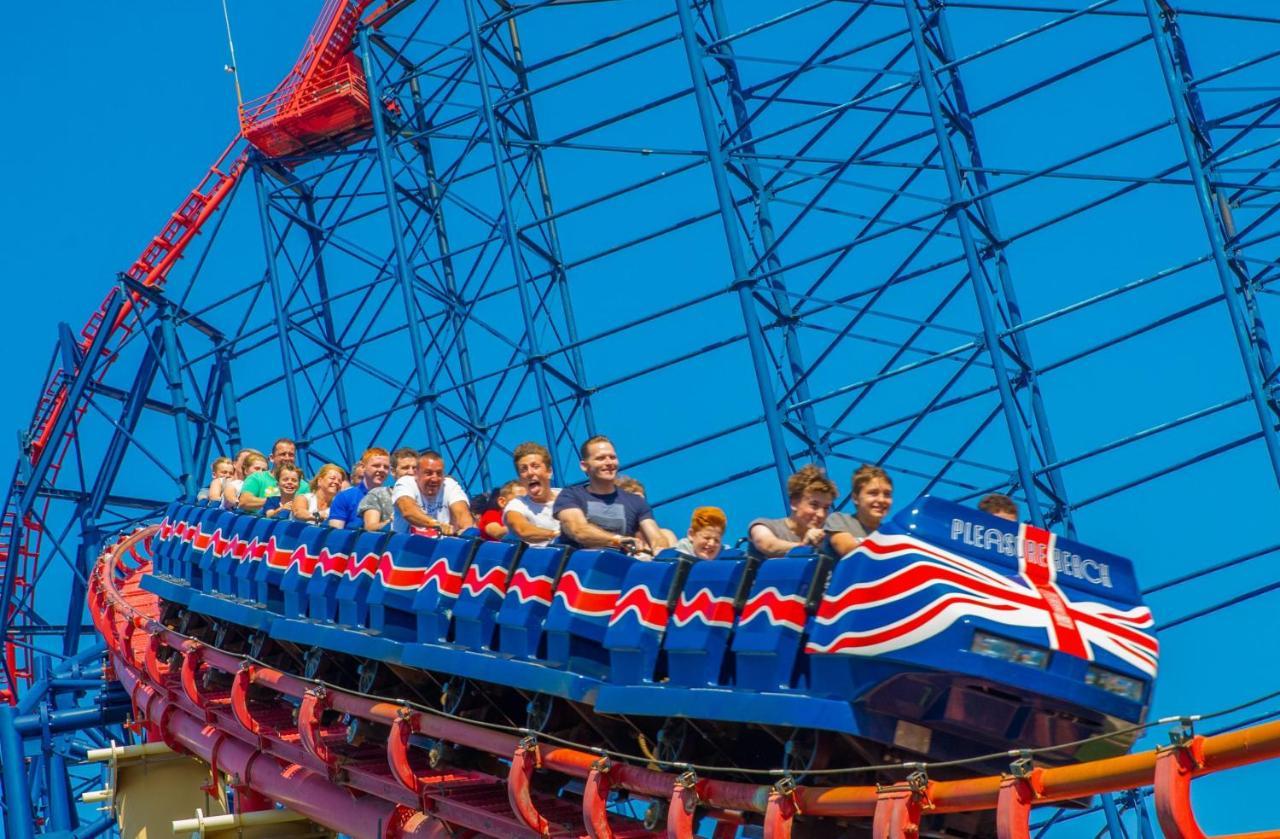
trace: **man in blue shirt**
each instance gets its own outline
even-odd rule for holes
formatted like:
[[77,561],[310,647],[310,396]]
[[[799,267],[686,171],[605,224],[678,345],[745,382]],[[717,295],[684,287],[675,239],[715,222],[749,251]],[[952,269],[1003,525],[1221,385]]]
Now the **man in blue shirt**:
[[613,548],[628,551],[646,550],[653,553],[670,546],[654,518],[651,508],[643,497],[617,488],[618,458],[612,442],[604,436],[595,436],[582,445],[580,467],[588,478],[587,484],[563,488],[554,503],[553,513],[561,525],[561,540],[574,548]]
[[341,529],[347,527],[349,523],[358,528],[359,522],[357,511],[360,502],[370,490],[383,485],[390,472],[391,467],[389,451],[380,447],[371,447],[364,452],[360,461],[364,466],[364,476],[361,481],[338,493],[331,503],[328,523],[330,527]]

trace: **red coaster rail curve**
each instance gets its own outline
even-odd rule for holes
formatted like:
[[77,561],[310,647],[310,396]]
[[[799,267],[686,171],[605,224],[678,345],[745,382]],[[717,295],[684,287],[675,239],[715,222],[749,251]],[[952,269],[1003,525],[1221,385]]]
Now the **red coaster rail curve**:
[[[762,814],[766,839],[789,839],[796,814],[812,818],[871,819],[875,839],[915,839],[926,815],[996,809],[999,839],[1027,839],[1032,807],[1152,785],[1160,828],[1169,839],[1205,839],[1190,802],[1190,781],[1208,774],[1280,757],[1280,721],[1210,736],[1193,736],[1166,748],[1052,769],[1019,765],[1008,774],[955,781],[931,781],[918,775],[898,785],[829,787],[750,784],[662,772],[424,712],[390,700],[379,700],[311,682],[198,642],[159,623],[159,600],[137,584],[151,566],[145,555],[157,525],[121,537],[101,555],[91,580],[89,603],[95,625],[108,644],[111,668],[132,696],[137,724],[147,736],[232,771],[256,793],[294,808],[319,823],[357,837],[445,836],[448,830],[471,831],[482,836],[584,836],[593,839],[636,839],[644,837],[692,838],[697,810],[731,826],[734,813]],[[426,751],[410,744],[414,734],[512,761],[506,778],[430,764]],[[637,796],[670,802],[665,833],[651,833],[607,815],[608,790],[624,788]],[[586,781],[578,825],[565,812],[568,803],[532,793],[534,772],[549,772]],[[328,711],[389,728],[388,741],[351,751],[342,737],[347,728],[323,723]],[[231,677],[231,689],[217,693],[202,686],[206,668]],[[330,808],[337,801],[352,801],[341,813]],[[1265,831],[1247,836],[1278,837],[1280,831]]]

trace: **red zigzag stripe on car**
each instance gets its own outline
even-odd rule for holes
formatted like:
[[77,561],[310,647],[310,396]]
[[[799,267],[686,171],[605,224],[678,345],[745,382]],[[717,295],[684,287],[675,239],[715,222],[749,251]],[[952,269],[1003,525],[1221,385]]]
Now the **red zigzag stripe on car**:
[[709,626],[728,628],[732,626],[734,618],[733,603],[730,597],[714,597],[708,588],[701,588],[691,599],[682,594],[675,609],[674,622],[683,627],[696,618]]
[[555,594],[555,598],[563,601],[565,608],[576,614],[589,617],[606,617],[611,616],[621,590],[605,589],[593,589],[582,585],[576,573],[570,570],[563,575]]
[[508,594],[513,593],[520,603],[537,602],[549,607],[552,601],[554,586],[553,577],[541,575],[530,575],[525,569],[517,569],[508,583]]
[[804,598],[798,595],[782,595],[776,587],[769,587],[748,600],[742,611],[739,626],[744,625],[759,615],[763,615],[773,626],[783,626],[798,632],[802,632],[807,618]]
[[632,588],[618,599],[609,623],[610,627],[620,621],[629,612],[633,612],[640,624],[653,631],[664,631],[669,617],[669,611],[665,601],[654,597],[647,587],[640,585]]

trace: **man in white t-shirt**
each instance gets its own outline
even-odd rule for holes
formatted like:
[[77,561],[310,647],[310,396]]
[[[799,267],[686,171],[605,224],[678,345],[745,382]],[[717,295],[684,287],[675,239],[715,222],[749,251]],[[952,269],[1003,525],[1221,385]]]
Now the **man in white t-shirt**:
[[443,456],[436,452],[428,451],[420,454],[417,476],[408,475],[398,478],[392,492],[394,511],[392,531],[396,533],[411,532],[430,536],[451,535],[473,526],[474,522],[466,494],[454,479],[446,477]]
[[504,522],[512,535],[531,545],[544,547],[560,534],[560,523],[553,514],[553,504],[560,490],[552,487],[553,470],[550,464],[550,453],[544,446],[533,442],[524,442],[514,449],[513,458],[518,480],[526,490],[527,495],[510,498],[503,510]]

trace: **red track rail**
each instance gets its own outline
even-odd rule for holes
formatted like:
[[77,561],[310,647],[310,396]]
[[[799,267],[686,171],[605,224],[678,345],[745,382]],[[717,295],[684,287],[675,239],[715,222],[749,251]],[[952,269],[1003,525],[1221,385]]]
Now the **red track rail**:
[[[762,814],[768,839],[789,839],[794,818],[872,819],[875,839],[913,839],[922,816],[996,809],[1000,839],[1027,838],[1032,807],[1154,784],[1157,815],[1165,835],[1174,839],[1202,839],[1190,802],[1190,783],[1196,777],[1280,756],[1280,723],[1270,723],[1137,754],[1059,768],[1030,768],[1006,775],[937,783],[922,778],[894,786],[797,787],[747,784],[673,774],[607,760],[589,752],[552,745],[318,685],[202,644],[158,623],[159,600],[137,586],[150,564],[138,551],[158,529],[153,526],[122,538],[102,554],[91,581],[89,605],[96,626],[107,642],[115,673],[133,697],[135,716],[147,735],[236,773],[256,792],[295,808],[315,821],[357,837],[434,836],[446,825],[486,836],[586,836],[595,839],[658,836],[610,818],[605,811],[609,789],[625,789],[638,796],[670,801],[665,836],[692,837],[696,809],[731,824],[733,812]],[[430,767],[425,751],[409,744],[412,733],[512,761],[505,780],[469,770]],[[536,771],[586,781],[580,816],[570,819],[564,800],[544,799],[531,791]],[[341,738],[345,728],[324,725],[326,710],[390,728],[389,742],[352,751]],[[207,668],[231,677],[231,689],[215,693],[201,686]],[[337,814],[328,804],[348,800],[358,803]],[[168,665],[162,662],[165,647],[175,651]],[[1252,835],[1278,837],[1279,830]]]

